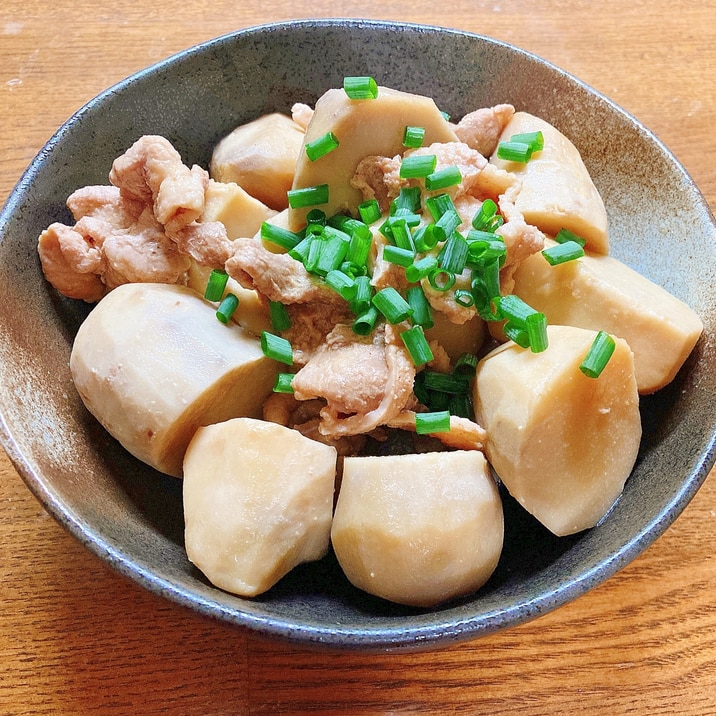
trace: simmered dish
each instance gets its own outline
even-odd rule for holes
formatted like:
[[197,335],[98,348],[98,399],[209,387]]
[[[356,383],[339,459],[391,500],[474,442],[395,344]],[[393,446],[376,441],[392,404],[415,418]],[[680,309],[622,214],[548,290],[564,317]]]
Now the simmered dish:
[[[575,145],[550,123],[507,104],[477,109],[454,122],[430,98],[379,86],[369,77],[348,77],[314,104],[295,104],[290,115],[271,113],[238,127],[215,146],[210,167],[188,166],[167,138],[143,135],[109,168],[109,185],[80,187],[66,200],[75,224],[52,223],[39,237],[38,249],[46,279],[64,296],[96,304],[76,334],[70,361],[72,377],[85,406],[128,451],[155,469],[183,479],[186,555],[215,586],[248,598],[265,592],[299,563],[322,558],[331,547],[350,582],[368,593],[402,604],[429,607],[482,588],[497,566],[504,541],[503,512],[495,475],[527,511],[559,537],[594,527],[614,506],[635,463],[641,438],[639,396],[657,391],[674,378],[702,334],[702,322],[688,306],[610,255],[606,208]],[[400,455],[375,447],[399,441]]]

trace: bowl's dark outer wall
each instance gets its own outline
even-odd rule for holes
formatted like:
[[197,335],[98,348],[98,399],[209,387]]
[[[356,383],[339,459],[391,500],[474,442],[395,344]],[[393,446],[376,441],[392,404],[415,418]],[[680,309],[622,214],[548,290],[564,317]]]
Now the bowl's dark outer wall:
[[[309,644],[381,650],[430,648],[465,640],[531,619],[566,603],[601,582],[635,557],[665,530],[693,496],[713,465],[716,416],[714,334],[715,222],[703,197],[670,152],[636,120],[579,81],[532,55],[485,37],[430,27],[355,20],[325,20],[269,25],[238,32],[194,48],[127,79],[89,103],[68,121],[37,156],[7,202],[0,219],[0,381],[3,445],[25,482],[50,513],[85,545],[122,573],[154,591],[208,615],[270,634]],[[211,587],[186,559],[182,544],[181,483],[145,468],[119,447],[85,411],[70,381],[68,361],[73,335],[89,308],[57,296],[44,282],[36,253],[36,237],[51,221],[70,219],[63,202],[74,189],[92,183],[105,184],[112,160],[142,134],[165,134],[181,152],[185,162],[207,166],[213,144],[235,126],[270,111],[288,112],[295,101],[313,103],[327,88],[341,86],[344,75],[372,74],[381,84],[434,97],[439,107],[457,118],[475,108],[506,101],[556,124],[578,146],[607,206],[614,254],[691,305],[705,321],[705,334],[673,385],[641,402],[645,434],[638,461],[621,499],[600,526],[569,539],[555,539],[505,497],[506,549],[494,577],[479,593],[436,610],[411,610],[368,597],[349,586],[332,558],[298,568],[261,599],[244,600]]]

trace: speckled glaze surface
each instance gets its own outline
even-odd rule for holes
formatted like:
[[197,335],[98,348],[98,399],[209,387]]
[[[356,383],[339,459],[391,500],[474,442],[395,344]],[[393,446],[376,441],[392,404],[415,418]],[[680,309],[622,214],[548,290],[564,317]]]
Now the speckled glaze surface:
[[[0,438],[29,488],[56,519],[103,560],[149,589],[214,618],[308,644],[379,650],[433,648],[473,638],[534,618],[566,603],[609,577],[653,542],[685,507],[713,465],[716,418],[716,356],[714,352],[716,224],[699,190],[665,147],[633,118],[574,78],[531,55],[491,39],[437,28],[352,20],[282,23],[241,31],[184,52],[113,87],[68,120],[29,167],[4,208],[0,220]],[[506,101],[555,123],[578,146],[607,206],[614,254],[691,305],[704,320],[705,334],[672,386],[641,401],[644,437],[637,464],[621,499],[599,527],[569,538],[554,538],[505,496],[506,548],[494,577],[479,593],[434,610],[408,609],[376,600],[350,587],[332,558],[298,568],[264,596],[248,601],[213,588],[186,559],[182,544],[181,483],[141,465],[117,445],[86,412],[72,386],[67,365],[73,336],[89,307],[60,297],[44,283],[35,249],[38,233],[53,220],[70,220],[63,201],[77,186],[106,182],[111,161],[143,133],[167,135],[188,162],[207,166],[213,144],[235,126],[268,111],[289,111],[293,101],[311,102],[347,75],[372,74],[382,84],[431,96],[454,118],[478,107]]]

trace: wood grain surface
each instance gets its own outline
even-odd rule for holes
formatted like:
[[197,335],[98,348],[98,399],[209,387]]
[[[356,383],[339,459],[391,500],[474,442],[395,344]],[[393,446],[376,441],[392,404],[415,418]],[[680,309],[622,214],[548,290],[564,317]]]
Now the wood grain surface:
[[[333,713],[356,714],[451,713],[490,714],[716,714],[716,481],[712,475],[676,523],[641,556],[607,582],[567,606],[527,624],[472,642],[430,653],[377,655],[310,651],[216,623],[163,600],[114,573],[60,528],[28,491],[4,454],[0,454],[0,714],[192,714]],[[0,200],[5,199],[31,159],[62,122],[94,95],[131,73],[194,44],[254,24],[303,17],[365,17],[429,23],[473,31],[510,42],[546,58],[607,95],[654,131],[691,173],[712,207],[716,207],[716,7],[714,0],[584,1],[551,0],[435,1],[368,0],[361,5],[343,0],[264,0],[263,4],[223,0],[187,2],[120,0],[102,4],[85,0],[2,0],[0,14]]]

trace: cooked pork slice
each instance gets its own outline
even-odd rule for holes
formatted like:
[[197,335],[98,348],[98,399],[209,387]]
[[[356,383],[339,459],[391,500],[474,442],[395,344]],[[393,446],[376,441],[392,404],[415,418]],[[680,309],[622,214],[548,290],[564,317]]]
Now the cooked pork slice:
[[[445,432],[432,433],[433,437],[437,438],[445,445],[453,448],[465,450],[483,450],[487,434],[485,430],[478,424],[466,418],[455,416],[450,416],[450,430]],[[388,427],[401,429],[415,432],[415,411],[404,410],[387,423]]]
[[233,243],[233,255],[226,261],[226,272],[246,288],[253,289],[268,299],[286,304],[303,303],[314,301],[331,305],[345,305],[344,299],[324,282],[312,277],[300,261],[295,260],[289,254],[274,254],[265,248],[260,238],[237,238]]
[[501,104],[490,108],[481,108],[466,115],[455,125],[455,133],[460,140],[484,156],[489,157],[495,150],[503,130],[515,112],[514,106],[507,104]]

